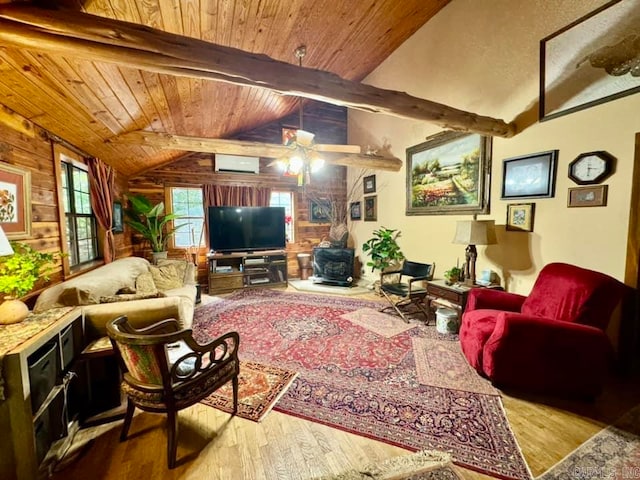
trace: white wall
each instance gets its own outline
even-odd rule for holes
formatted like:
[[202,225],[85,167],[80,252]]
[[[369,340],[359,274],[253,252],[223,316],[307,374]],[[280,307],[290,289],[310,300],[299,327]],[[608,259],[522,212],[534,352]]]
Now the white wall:
[[[539,42],[543,38],[607,2],[603,0],[454,0],[395,52],[363,82],[400,91],[475,113],[530,125],[511,139],[493,138],[490,214],[478,218],[495,220],[498,230],[498,245],[479,247],[477,269],[492,268],[501,276],[509,291],[527,295],[541,267],[550,262],[562,261],[601,271],[623,280],[624,274],[635,133],[640,131],[640,94],[633,95],[542,123],[536,123],[539,82]],[[352,221],[351,230],[356,246],[360,247],[376,227],[398,228],[402,231],[401,246],[406,257],[417,261],[436,262],[436,278],[464,257],[464,246],[452,244],[456,222],[471,216],[405,216],[406,174],[404,167],[399,173],[376,171],[378,207],[377,222]],[[536,203],[534,233],[504,231],[507,202],[500,199],[503,159],[554,149],[559,150],[555,198],[521,201]],[[406,159],[405,148],[421,143],[440,129],[432,124],[349,110],[349,143],[379,145],[387,140],[395,157]],[[610,186],[607,207],[566,208],[568,188],[577,186],[567,178],[568,165],[578,154],[595,150],[606,150],[618,159],[616,173],[604,182]],[[363,264],[368,260],[358,248]],[[369,268],[364,275],[372,278]]]

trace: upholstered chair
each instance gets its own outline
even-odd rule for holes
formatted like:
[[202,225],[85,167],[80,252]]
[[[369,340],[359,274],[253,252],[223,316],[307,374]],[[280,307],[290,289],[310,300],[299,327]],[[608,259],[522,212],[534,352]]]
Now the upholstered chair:
[[237,410],[239,364],[238,357],[239,337],[236,332],[231,332],[203,345],[197,343],[192,337],[190,329],[180,329],[176,320],[165,320],[143,329],[135,329],[129,324],[126,316],[121,316],[107,324],[107,331],[117,355],[123,374],[122,389],[127,397],[127,408],[120,441],[126,440],[135,407],[151,412],[167,414],[167,456],[169,468],[174,468],[176,461],[178,420],[177,412],[198,402],[228,382],[232,381],[234,414]]
[[612,359],[612,349],[605,331],[613,311],[624,295],[627,287],[615,279],[602,273],[563,263],[550,263],[542,269],[529,295],[525,296],[492,289],[475,288],[470,291],[460,330],[460,339],[462,350],[470,365],[499,387],[512,387],[523,390],[592,398],[601,391]]
[[524,390],[592,398],[600,392],[607,375],[612,357],[612,348],[605,332],[612,313],[624,295],[626,286],[608,275],[565,263],[550,263],[542,269],[528,297],[492,289],[475,288],[470,291],[460,330],[460,343],[464,354],[471,366],[499,387],[513,387]]

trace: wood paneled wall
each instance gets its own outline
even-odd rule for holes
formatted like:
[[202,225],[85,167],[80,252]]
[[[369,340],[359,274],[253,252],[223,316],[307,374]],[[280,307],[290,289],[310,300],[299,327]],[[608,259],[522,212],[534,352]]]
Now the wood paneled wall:
[[[346,198],[346,171],[345,167],[327,166],[321,172],[312,175],[311,183],[303,189],[298,187],[296,178],[282,176],[272,164],[272,159],[260,158],[260,174],[218,173],[214,171],[215,156],[210,154],[194,154],[175,162],[149,171],[131,178],[128,186],[131,193],[145,195],[155,203],[164,200],[165,187],[176,186],[200,186],[206,184],[260,186],[268,186],[275,190],[295,192],[294,216],[295,240],[287,245],[289,277],[299,276],[297,260],[297,253],[310,253],[312,248],[328,235],[330,224],[309,222],[309,196],[329,198]],[[346,109],[327,104],[316,103],[304,107],[304,127],[315,133],[318,143],[345,143],[347,135],[346,124]],[[292,115],[281,120],[244,133],[235,138],[273,143],[281,143],[282,127],[298,127],[298,115]],[[199,257],[199,281],[203,284],[207,284],[206,259],[206,251],[202,248]],[[148,246],[141,243],[139,239],[133,237],[134,255],[149,256]],[[169,252],[169,257],[181,257],[182,250]]]
[[[53,144],[47,132],[1,105],[2,114],[0,120],[0,162],[12,165],[30,172],[31,182],[31,236],[15,240],[26,243],[36,250],[46,252],[58,252],[62,250],[61,231],[62,227],[58,212],[58,199],[54,166]],[[63,280],[62,268],[59,261],[48,283],[40,281],[26,299],[30,301],[44,288]],[[116,252],[118,257],[131,255],[131,241],[127,234],[116,236]],[[119,196],[127,189],[127,178],[116,174],[116,189]]]

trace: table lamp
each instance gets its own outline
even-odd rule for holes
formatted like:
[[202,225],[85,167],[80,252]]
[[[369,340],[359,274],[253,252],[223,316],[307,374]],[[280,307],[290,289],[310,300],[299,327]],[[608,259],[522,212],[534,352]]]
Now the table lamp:
[[457,221],[456,232],[452,243],[459,244],[466,244],[465,255],[466,261],[464,271],[465,284],[469,286],[475,285],[476,281],[475,269],[477,254],[476,245],[488,245],[497,243],[495,232],[495,224],[494,220],[477,220],[475,214],[472,220]]

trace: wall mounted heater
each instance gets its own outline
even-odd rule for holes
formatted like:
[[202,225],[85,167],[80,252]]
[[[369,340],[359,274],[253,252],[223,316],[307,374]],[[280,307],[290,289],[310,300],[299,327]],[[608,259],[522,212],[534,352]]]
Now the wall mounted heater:
[[242,156],[222,154],[215,154],[215,172],[249,173],[255,174],[259,174],[259,157]]

